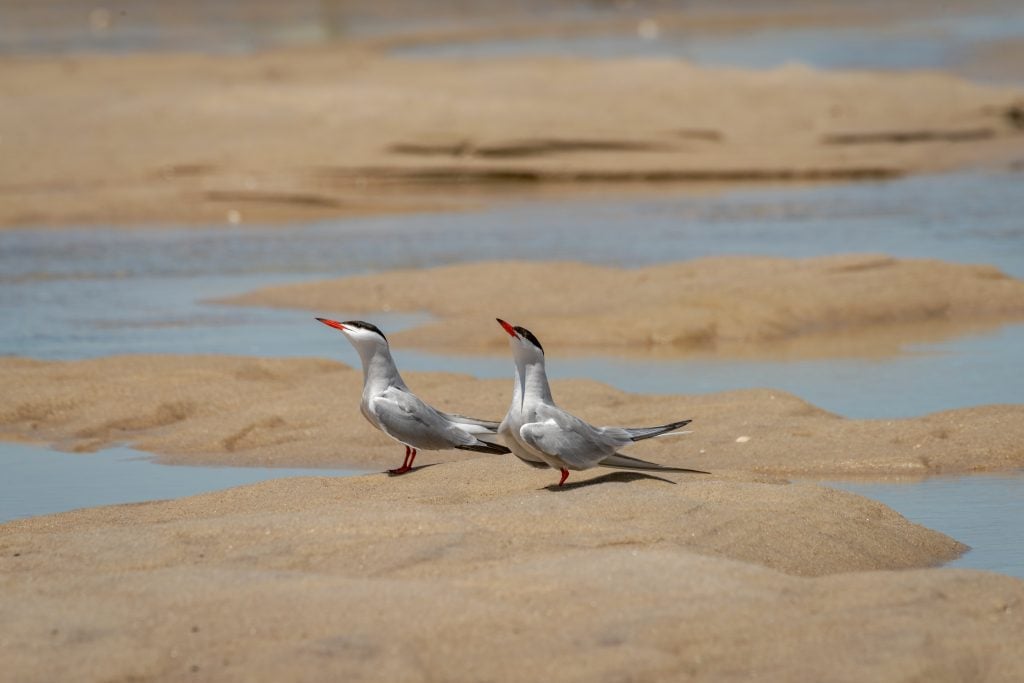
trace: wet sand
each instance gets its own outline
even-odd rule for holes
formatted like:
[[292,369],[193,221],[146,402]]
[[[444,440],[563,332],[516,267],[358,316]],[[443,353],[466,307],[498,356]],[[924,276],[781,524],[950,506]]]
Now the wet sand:
[[[559,403],[596,423],[650,424],[691,416],[694,434],[637,445],[635,456],[712,471],[711,475],[649,475],[598,470],[574,474],[566,487],[510,458],[423,452],[412,475],[277,480],[178,500],[88,509],[0,525],[0,658],[15,680],[724,680],[1021,680],[1024,582],[990,573],[932,568],[967,548],[870,500],[778,476],[996,471],[1024,467],[1024,405],[983,406],[903,420],[846,420],[771,388],[695,396],[630,395],[593,381],[555,381]],[[656,60],[415,62],[357,49],[284,50],[246,57],[180,55],[0,58],[0,138],[0,227],[286,222],[333,216],[459,208],[522,187],[570,191],[600,183],[696,183],[872,179],[979,164],[1010,166],[1024,154],[1020,90],[982,87],[942,74],[823,73],[797,66],[756,73]],[[1021,318],[1021,284],[990,267],[849,256],[815,260],[719,259],[633,271],[578,265],[489,264],[376,276],[259,292],[244,303],[346,310],[429,310],[446,323],[394,336],[397,343],[501,353],[504,342],[491,311],[531,327],[557,352],[628,348],[745,353],[783,344],[809,355],[869,344],[888,353],[907,341]],[[81,453],[124,442],[182,464],[395,467],[402,450],[366,424],[356,408],[362,375],[332,360],[208,356],[117,356],[67,363],[0,357],[0,438],[45,443]],[[504,414],[512,383],[441,373],[407,373],[414,391],[443,408],[492,418]],[[510,286],[555,287],[582,312],[572,320],[555,304],[516,308]],[[398,279],[446,303],[435,309],[388,287]],[[616,316],[603,315],[593,302],[615,306]]]
[[492,319],[497,315],[534,332],[549,351],[557,353],[590,352],[674,355],[705,352],[738,356],[784,352],[801,357],[898,353],[908,343],[954,336],[974,326],[1024,320],[1024,283],[990,266],[953,264],[934,260],[893,258],[882,255],[855,254],[803,259],[756,257],[716,257],[631,269],[562,262],[490,262],[394,271],[317,282],[271,287],[224,300],[228,303],[306,309],[324,316],[337,309],[353,312],[430,312],[438,321],[393,335],[395,343],[443,351],[507,353],[507,341]]
[[966,570],[863,571],[921,567],[954,556],[963,548],[944,536],[911,524],[878,503],[825,488],[740,477],[689,477],[677,484],[621,473],[555,492],[538,487],[534,473],[505,457],[427,468],[394,480],[381,475],[280,480],[180,500],[92,509],[0,525],[0,569],[5,578],[2,653],[7,674],[17,679],[142,679],[269,680],[334,677],[350,680],[649,680],[680,676],[696,681],[762,674],[773,680],[840,678],[886,680],[918,676],[933,680],[960,680],[984,671],[994,680],[1014,680],[1024,672],[1016,645],[1024,628],[1024,581]]
[[1024,153],[1019,113],[1024,94],[1014,89],[982,86],[938,73],[830,73],[793,65],[765,72],[697,67],[680,61],[537,59],[438,62],[394,59],[355,47],[276,51],[242,57],[169,54],[3,58],[0,62],[0,121],[0,132],[0,226],[281,222],[370,213],[458,208],[480,202],[479,191],[548,185],[569,189],[582,183],[676,183],[872,179],[979,164],[1009,165]]
[[[0,359],[0,384],[10,388],[0,396],[0,437],[53,444],[65,450],[87,451],[122,443],[161,455],[167,461],[195,464],[379,468],[399,466],[403,449],[372,428],[358,411],[362,372],[329,360],[193,356],[121,356],[70,362]],[[693,418],[692,434],[643,442],[628,450],[631,454],[666,464],[729,473],[753,473],[815,475],[911,475],[1005,470],[1024,467],[1024,405],[982,406],[899,420],[850,420],[828,413],[782,391],[759,389],[694,396],[632,395],[586,379],[553,382],[554,397],[564,407],[597,424],[648,425]],[[512,382],[441,373],[406,373],[406,380],[421,397],[444,410],[499,420],[508,408]],[[417,463],[457,462],[478,456],[458,452],[422,452]],[[530,471],[538,486],[550,483],[551,472]]]
[[[693,681],[766,674],[779,680],[834,678],[959,680],[983,671],[1010,682],[1024,673],[1016,645],[1024,628],[1024,581],[989,573],[926,568],[954,558],[967,549],[953,539],[913,524],[876,501],[810,484],[794,484],[756,471],[794,471],[803,453],[845,468],[839,450],[858,456],[880,447],[869,471],[922,471],[922,457],[945,447],[952,463],[974,468],[997,457],[1021,466],[1021,407],[979,408],[916,420],[859,422],[841,420],[795,398],[762,390],[713,396],[660,398],[629,395],[590,382],[570,381],[553,386],[561,402],[596,420],[647,421],[689,414],[708,429],[633,451],[671,463],[705,464],[711,475],[665,475],[600,471],[576,473],[565,488],[507,455],[462,459],[425,452],[410,475],[283,479],[178,500],[86,509],[0,525],[0,569],[5,597],[0,656],[14,679],[266,680],[331,676],[352,680],[619,680],[684,676]],[[0,382],[9,389],[0,405],[4,436],[51,441],[79,450],[125,441],[190,462],[395,464],[397,449],[364,423],[355,406],[362,376],[356,371],[326,360],[132,356],[70,362],[0,359]],[[510,383],[433,373],[408,375],[411,385],[442,407],[497,415]]]

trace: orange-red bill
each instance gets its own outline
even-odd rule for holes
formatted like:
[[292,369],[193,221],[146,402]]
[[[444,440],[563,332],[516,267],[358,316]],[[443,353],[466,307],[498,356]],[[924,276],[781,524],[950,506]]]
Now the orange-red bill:
[[497,321],[509,335],[514,337],[516,336],[516,332],[513,326],[507,322],[499,318],[496,318]]
[[333,320],[322,318],[317,317],[316,319],[322,323],[330,327],[343,331],[347,328],[341,323]]

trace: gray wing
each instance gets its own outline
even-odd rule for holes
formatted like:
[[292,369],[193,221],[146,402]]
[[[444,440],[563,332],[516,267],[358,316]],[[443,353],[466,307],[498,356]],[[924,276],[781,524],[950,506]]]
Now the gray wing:
[[476,418],[453,413],[444,413],[439,413],[451,421],[459,424],[464,427],[471,427],[467,430],[475,433],[478,429],[481,433],[497,433],[499,426],[499,422],[495,421]]
[[497,432],[511,452],[516,457],[526,464],[536,468],[550,468],[548,464],[525,449],[520,441],[516,432],[510,424],[508,414],[498,426]]
[[536,411],[537,421],[526,424],[520,429],[520,437],[530,446],[544,453],[558,458],[570,469],[586,469],[596,466],[600,461],[614,453],[618,442],[605,437],[600,430],[556,406],[542,405]]
[[664,435],[669,434],[691,423],[691,419],[687,419],[652,427],[630,428],[606,427],[601,430],[609,437],[624,439],[623,445],[631,441],[633,442]]
[[436,450],[474,445],[479,441],[471,434],[453,424],[444,415],[427,404],[411,393],[391,386],[368,402],[368,407],[385,433],[397,440],[418,449]]

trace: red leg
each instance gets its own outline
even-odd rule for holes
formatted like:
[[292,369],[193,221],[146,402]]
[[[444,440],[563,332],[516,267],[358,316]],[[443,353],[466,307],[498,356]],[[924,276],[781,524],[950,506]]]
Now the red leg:
[[405,457],[403,461],[403,464],[400,468],[388,470],[388,473],[394,475],[399,475],[408,472],[411,466],[412,459],[411,459],[410,455],[415,456],[415,451],[408,446],[406,448]]
[[411,456],[408,461],[408,465],[406,467],[407,470],[412,468],[413,462],[417,454],[417,449],[413,448],[411,450]]
[[565,468],[561,468],[561,478],[557,486],[562,486],[568,477],[570,472]]

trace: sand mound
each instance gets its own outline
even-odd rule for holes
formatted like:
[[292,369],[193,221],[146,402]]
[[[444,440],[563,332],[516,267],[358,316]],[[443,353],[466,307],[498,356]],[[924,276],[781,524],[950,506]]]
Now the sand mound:
[[4,138],[0,165],[0,225],[283,221],[387,211],[449,209],[481,199],[437,192],[437,185],[535,187],[542,184],[774,181],[879,178],[994,159],[1000,164],[1020,156],[1024,140],[1012,115],[1022,100],[1020,91],[982,86],[935,73],[826,73],[795,65],[762,72],[704,68],[673,60],[570,60],[546,59],[451,61],[386,59],[362,50],[283,50],[245,57],[171,54],[132,55],[132,59],[84,55],[0,61],[0,96],[18,105],[0,108],[0,129],[25,132]]
[[[402,449],[367,424],[358,410],[362,374],[339,363],[315,359],[267,359],[203,356],[127,356],[69,362],[0,359],[0,384],[8,389],[0,394],[0,437],[52,443],[67,450],[86,451],[125,442],[180,462],[241,465],[394,467],[401,463]],[[1024,466],[1024,405],[983,406],[900,420],[849,420],[828,413],[784,392],[760,389],[696,396],[658,396],[629,394],[593,381],[571,380],[552,383],[558,403],[596,424],[648,425],[692,417],[694,433],[678,438],[648,440],[628,450],[631,454],[667,464],[711,470],[814,475],[857,474],[921,474],[1009,469]],[[481,380],[446,373],[407,373],[406,378],[416,393],[442,409],[498,420],[505,413],[511,390],[511,380]],[[424,452],[418,462],[446,462],[475,457],[461,452]],[[538,486],[551,480],[550,472],[529,471]]]
[[490,262],[407,270],[267,288],[226,300],[231,303],[300,308],[326,313],[340,308],[354,312],[429,311],[441,321],[393,336],[396,343],[435,348],[508,353],[505,335],[492,319],[496,315],[531,329],[548,348],[563,352],[597,350],[625,351],[750,353],[754,349],[790,349],[807,353],[850,352],[862,344],[865,352],[898,350],[901,343],[962,331],[967,324],[1024,319],[1024,282],[1011,278],[994,267],[869,255],[844,255],[803,259],[756,257],[717,257],[632,269],[559,262]]
[[[538,490],[529,472],[504,458],[427,468],[397,480],[380,476],[281,480],[174,501],[92,509],[0,525],[0,568],[5,578],[1,655],[12,678],[95,680],[198,677],[220,680],[324,679],[363,680],[718,680],[762,674],[771,680],[960,680],[984,674],[991,680],[1014,680],[1024,674],[1017,646],[1024,629],[1024,582],[998,575],[950,570],[850,573],[859,569],[921,566],[949,557],[961,549],[949,538],[913,525],[876,502],[819,487],[706,477],[677,484],[618,475],[601,483],[558,491]],[[758,564],[807,575],[838,574],[802,579]]]

